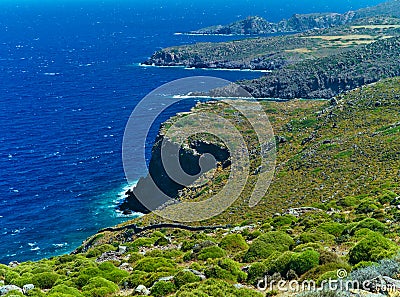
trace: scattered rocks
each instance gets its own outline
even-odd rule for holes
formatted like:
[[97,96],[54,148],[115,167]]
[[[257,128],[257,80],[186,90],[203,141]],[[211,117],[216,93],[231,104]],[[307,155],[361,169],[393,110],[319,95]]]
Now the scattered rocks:
[[147,289],[144,285],[140,285],[135,289],[135,293],[137,293],[137,294],[145,296],[149,296],[151,292],[149,291],[151,290]]
[[283,214],[292,215],[298,217],[305,214],[309,212],[321,212],[322,210],[317,208],[309,207],[301,207],[299,208],[290,208]]
[[118,253],[123,254],[127,252],[127,247],[125,246],[119,246],[118,251]]
[[213,246],[217,244],[216,243],[212,241],[208,240],[202,242],[198,244],[196,244],[193,248],[193,252],[196,253],[200,252],[203,249],[207,247]]
[[169,282],[173,280],[174,278],[174,276],[168,276],[166,277],[162,277],[157,280],[157,282],[163,281],[165,282]]
[[132,272],[133,270],[133,269],[129,263],[122,263],[119,267],[119,268],[128,272]]
[[11,261],[13,262],[10,262],[8,266],[11,268],[14,268],[20,265],[20,263],[16,261]]
[[200,278],[202,281],[206,279],[206,276],[202,273],[196,270],[192,269],[184,269],[184,271],[187,271],[192,273],[199,277],[200,277]]
[[22,291],[23,289],[23,293],[26,294],[30,291],[34,289],[36,287],[32,284],[26,284],[25,286],[24,284]]
[[21,293],[23,293],[22,289],[20,287],[13,285],[5,285],[7,286],[0,287],[0,296],[5,295],[12,291],[17,291]]

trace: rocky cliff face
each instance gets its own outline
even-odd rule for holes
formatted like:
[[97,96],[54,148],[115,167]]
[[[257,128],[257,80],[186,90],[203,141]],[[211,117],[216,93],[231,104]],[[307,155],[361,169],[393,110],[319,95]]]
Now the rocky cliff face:
[[208,60],[197,55],[187,55],[183,52],[176,52],[167,49],[163,49],[153,54],[147,61],[143,62],[143,65],[162,66],[182,66],[190,68],[226,69],[241,69],[264,70],[272,70],[279,69],[288,64],[289,61],[287,57],[280,53],[275,53],[265,56],[247,60],[226,60],[224,61]]
[[[225,164],[229,164],[228,160],[230,156],[229,151],[225,148],[209,142],[198,140],[191,142],[188,147],[183,148],[179,148],[178,145],[168,140],[163,143],[164,135],[160,132],[153,147],[151,160],[149,166],[149,175],[140,179],[134,190],[130,190],[126,193],[127,197],[123,203],[118,208],[125,213],[136,212],[147,213],[169,203],[175,203],[178,197],[179,191],[186,187],[176,182],[170,178],[165,169],[161,157],[161,148],[166,149],[170,158],[176,158],[175,152],[179,149],[179,157],[181,168],[189,175],[194,177],[186,181],[186,184],[195,182],[198,174],[202,171],[199,165],[200,157],[204,154],[209,154],[213,155],[216,161]],[[210,170],[215,166],[215,164],[202,162],[203,172]],[[142,199],[146,199],[146,207],[142,203]],[[160,190],[166,195],[160,195]]]
[[304,61],[290,66],[275,72],[262,78],[249,81],[243,81],[239,84],[255,97],[291,99],[296,98],[324,98],[328,99],[346,91],[354,89],[363,85],[375,82],[383,78],[400,76],[400,38],[396,37],[379,41],[343,54],[339,54],[317,60]]
[[189,32],[192,34],[221,34],[244,35],[256,35],[276,33],[302,32],[317,28],[320,29],[348,24],[358,19],[374,16],[382,15],[400,17],[400,0],[394,0],[392,1],[386,2],[373,7],[365,8],[355,11],[350,11],[343,14],[335,13],[296,14],[289,18],[276,23],[269,22],[261,17],[255,16],[249,17],[244,20],[240,20],[224,26],[213,26]]

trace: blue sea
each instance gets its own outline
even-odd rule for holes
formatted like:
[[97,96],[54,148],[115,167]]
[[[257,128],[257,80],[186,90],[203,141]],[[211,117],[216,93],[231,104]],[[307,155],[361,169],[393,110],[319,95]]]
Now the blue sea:
[[[197,75],[215,76],[234,81],[239,79],[260,77],[261,73],[255,72],[192,70],[177,68],[142,67],[138,65],[159,48],[197,42],[232,40],[240,37],[194,36],[174,35],[175,32],[187,31],[215,24],[224,24],[252,15],[259,15],[275,22],[292,14],[322,11],[345,11],[379,3],[380,1],[301,1],[221,1],[140,1],[22,1],[2,0],[0,4],[0,231],[0,262],[35,260],[72,251],[86,238],[104,227],[117,224],[128,219],[116,211],[116,206],[128,186],[124,174],[121,158],[122,139],[125,126],[134,107],[146,94],[165,83],[179,78]],[[194,102],[188,101],[175,106],[161,116],[148,136],[148,156],[160,123],[177,112],[190,109]],[[138,170],[137,178],[146,173]]]

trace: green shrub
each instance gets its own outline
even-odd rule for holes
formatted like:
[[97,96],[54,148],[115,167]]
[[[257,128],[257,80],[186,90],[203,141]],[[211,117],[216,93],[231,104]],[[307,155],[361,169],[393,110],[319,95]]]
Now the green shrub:
[[152,286],[151,290],[151,294],[155,297],[161,297],[166,296],[176,291],[176,288],[173,282],[159,281]]
[[325,273],[326,273],[330,271],[338,271],[339,269],[343,269],[349,272],[351,270],[351,266],[348,264],[343,262],[339,262],[337,263],[330,263],[322,265],[317,266],[313,268],[307,272],[303,275],[302,274],[301,280],[316,280]]
[[244,280],[248,277],[247,276],[245,272],[241,271],[239,263],[227,258],[226,258],[218,260],[214,265],[213,265],[205,270],[205,275],[209,278],[214,278],[233,281],[235,282],[239,281],[239,282]]
[[378,265],[378,263],[377,262],[367,261],[362,261],[353,266],[353,270],[355,270],[368,267],[371,266]]
[[10,292],[5,295],[2,296],[4,297],[23,297],[24,295],[24,294],[16,290],[14,290]]
[[157,246],[168,246],[166,245],[170,244],[170,242],[166,237],[162,236],[163,237],[159,237],[155,242],[154,245]]
[[174,283],[175,285],[178,289],[184,285],[191,283],[197,282],[201,280],[201,278],[190,271],[186,270],[180,272],[174,276]]
[[362,201],[356,209],[356,213],[361,214],[367,214],[379,209],[378,205],[374,202],[368,199],[369,200],[366,200]]
[[349,196],[342,198],[343,199],[338,200],[337,204],[338,206],[342,206],[346,208],[350,207],[354,207],[358,205],[358,201],[360,200],[353,196]]
[[320,250],[319,253],[320,253],[319,262],[322,265],[330,263],[339,263],[341,260],[337,254],[336,253],[325,250]]
[[19,273],[16,272],[11,270],[9,270],[5,272],[4,281],[6,285],[10,285],[14,283],[13,282],[14,280],[19,278],[20,277]]
[[251,240],[255,239],[262,235],[262,232],[258,230],[256,230],[252,232],[250,232],[245,235],[244,234],[246,230],[247,232],[247,228],[244,232],[243,230],[243,235],[247,238],[245,239]]
[[132,263],[130,264],[137,262],[139,260],[144,258],[144,256],[142,254],[135,252],[131,254],[130,255],[128,262],[128,263]]
[[391,191],[390,191],[387,190],[378,197],[378,200],[382,205],[390,203],[398,196],[397,194]]
[[301,275],[313,268],[319,265],[319,253],[313,250],[309,249],[301,253],[294,253],[290,259],[289,268],[290,269],[294,270],[298,275]]
[[244,262],[252,262],[256,261],[260,259],[265,259],[269,257],[273,252],[284,252],[290,249],[294,245],[294,241],[290,236],[285,233],[278,231],[273,231],[262,235],[255,240],[251,245],[244,257]]
[[382,233],[386,231],[386,225],[373,218],[367,218],[359,222],[350,230],[350,234],[353,235],[359,230],[362,229],[369,229],[369,230],[378,232]]
[[174,249],[164,250],[155,249],[151,251],[147,253],[146,252],[146,257],[161,257],[169,259],[174,259],[179,257],[183,255],[183,252],[179,250]]
[[27,284],[31,284],[33,282],[32,280],[33,274],[28,272],[26,273],[25,273],[21,276],[12,280],[12,284],[13,284],[22,288],[23,286]]
[[89,280],[88,284],[83,287],[82,289],[85,294],[91,297],[100,297],[107,296],[116,292],[120,289],[119,288],[118,286],[112,282],[101,277],[94,277]]
[[145,285],[145,280],[146,280],[149,273],[144,272],[140,271],[133,271],[129,276],[122,280],[120,284],[122,285],[126,285],[130,288],[135,288],[140,285],[144,285],[147,286],[148,284],[146,283]]
[[287,274],[287,273],[290,268],[291,261],[293,256],[295,253],[288,251],[283,253],[278,257],[271,261],[267,260],[270,264],[268,270],[268,274],[271,275],[278,272],[279,273],[283,276]]
[[140,237],[142,238],[137,238],[131,245],[134,247],[150,247],[154,244],[157,239],[158,238],[148,238]]
[[310,243],[301,244],[297,246],[293,249],[293,252],[302,252],[308,249],[312,249],[318,251],[323,250],[323,246],[319,243],[310,242]]
[[193,248],[195,244],[193,241],[184,241],[181,246],[181,250],[184,252],[190,251]]
[[260,262],[255,262],[257,263],[252,264],[249,269],[248,272],[247,282],[253,285],[257,285],[257,283],[259,280],[264,278],[264,277],[267,273],[267,267],[264,263]]
[[334,236],[324,232],[304,232],[299,236],[299,240],[303,243],[307,243],[324,242],[332,242],[335,238]]
[[199,260],[203,260],[212,259],[221,258],[226,256],[226,251],[217,246],[211,246],[203,249],[198,253],[197,257]]
[[318,226],[318,229],[325,233],[327,233],[336,237],[340,236],[344,230],[345,228],[345,226],[343,224],[335,222],[329,222],[325,223],[322,223],[322,224]]
[[385,237],[381,234],[376,232],[372,232],[369,234],[355,245],[349,252],[349,262],[354,265],[362,261],[371,261],[375,262],[382,259],[387,258],[394,255],[398,250],[398,246],[394,243]]
[[71,287],[66,286],[66,285],[61,284],[52,288],[49,292],[49,296],[53,296],[55,297],[60,296],[60,294],[79,297],[83,296],[79,291],[78,289]]
[[295,216],[291,215],[282,215],[284,216],[279,216],[274,218],[271,224],[272,226],[276,228],[279,227],[291,225],[293,223],[297,221],[297,219]]
[[173,268],[177,265],[172,261],[161,257],[154,257],[156,258],[151,257],[147,257],[137,261],[137,262],[133,269],[136,270],[147,272],[152,272],[161,271],[164,269],[169,268]]
[[59,276],[58,274],[51,272],[43,272],[41,273],[35,274],[32,278],[32,283],[37,287],[43,289],[51,289],[54,285],[57,280],[58,280]]
[[248,245],[245,240],[241,234],[229,234],[222,239],[219,245],[222,249],[235,253],[235,252],[239,252],[248,249]]
[[335,271],[330,271],[326,272],[320,276],[317,280],[317,284],[319,287],[323,281],[334,280],[338,279],[337,270],[333,270]]
[[[26,294],[26,296],[39,297],[51,296],[52,297],[57,297],[59,296],[55,296],[47,295],[44,293],[38,288],[35,288],[31,290]],[[76,296],[80,297],[79,295]]]

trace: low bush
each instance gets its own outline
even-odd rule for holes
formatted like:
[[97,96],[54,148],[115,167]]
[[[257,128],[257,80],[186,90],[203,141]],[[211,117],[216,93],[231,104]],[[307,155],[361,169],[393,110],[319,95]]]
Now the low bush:
[[338,271],[336,270],[332,270],[334,271],[330,271],[326,272],[319,277],[316,282],[319,287],[323,281],[335,280],[338,279]]
[[295,216],[291,215],[282,215],[284,216],[279,216],[274,218],[272,221],[271,225],[276,228],[284,226],[288,226],[297,221],[297,219]]
[[180,272],[174,276],[174,283],[175,285],[178,289],[184,285],[191,283],[197,282],[201,280],[201,278],[190,271],[186,270]]
[[261,259],[265,259],[269,257],[273,252],[283,252],[287,251],[294,245],[294,241],[288,234],[278,231],[272,231],[274,232],[269,232],[260,236],[253,242],[244,256],[244,262],[253,262]]
[[291,258],[288,267],[296,272],[296,274],[301,275],[313,268],[319,265],[319,253],[313,250],[309,249],[301,253],[294,253]]
[[173,282],[159,281],[152,286],[151,291],[151,295],[155,297],[161,297],[169,295],[177,290],[176,289],[176,288]]
[[361,214],[366,214],[374,212],[374,211],[379,209],[379,206],[374,202],[369,199],[365,200],[363,200],[358,206],[356,209],[356,213]]
[[267,273],[267,267],[264,263],[260,262],[255,262],[257,263],[252,264],[249,269],[248,272],[247,282],[253,285],[257,285],[257,283],[259,280],[264,278],[264,277]]
[[266,260],[266,262],[269,262],[268,273],[269,275],[273,275],[275,273],[279,273],[283,276],[285,276],[289,270],[293,255],[295,255],[295,253],[288,251],[286,251],[271,261],[272,260]]
[[248,245],[245,240],[241,234],[229,234],[222,239],[219,245],[222,249],[235,253],[238,252],[248,249]]
[[226,251],[221,248],[217,246],[212,246],[202,249],[197,255],[197,259],[202,260],[212,259],[221,258],[226,256]]
[[51,289],[59,278],[59,275],[55,273],[51,272],[43,272],[41,273],[40,273],[33,275],[32,280],[32,284],[33,284],[37,287],[43,289]]
[[337,205],[340,206],[347,208],[352,207],[356,207],[358,205],[359,199],[353,196],[347,196],[337,201]]
[[377,261],[385,258],[389,258],[394,255],[399,249],[397,245],[393,242],[386,238],[381,234],[377,232],[372,232],[369,234],[355,245],[349,252],[349,262],[354,265],[362,261]]
[[303,232],[299,237],[300,242],[304,243],[302,244],[309,243],[326,242],[330,242],[334,241],[335,237],[335,236],[329,234],[324,232],[319,231],[315,232]]
[[118,291],[120,289],[117,285],[112,282],[101,277],[93,277],[95,278],[90,279],[87,285],[85,285],[82,289],[85,295],[89,296],[90,297],[104,297],[112,294]]
[[331,271],[338,271],[339,269],[343,269],[347,271],[351,271],[351,266],[348,264],[344,262],[339,262],[341,263],[330,263],[322,265],[317,266],[313,268],[307,272],[303,275],[302,274],[301,280],[316,280],[324,274]]
[[209,267],[205,270],[205,275],[209,278],[214,278],[232,281],[235,282],[240,282],[246,279],[247,277],[246,273],[242,271],[241,271],[239,263],[227,258],[216,261],[216,263]]
[[66,295],[79,297],[83,297],[83,296],[78,289],[71,287],[66,286],[66,285],[61,284],[54,287],[49,291],[49,295],[47,296],[57,297],[61,295],[61,294]]
[[337,237],[341,235],[345,228],[345,225],[335,222],[328,222],[326,223],[321,223],[323,224],[319,225],[318,230],[319,230],[323,232],[334,236]]
[[350,230],[350,234],[353,235],[359,230],[362,229],[369,229],[369,230],[378,232],[382,233],[386,231],[386,225],[377,220],[373,218],[366,218],[359,222]]
[[151,257],[147,257],[137,261],[137,262],[133,269],[136,270],[147,272],[152,272],[161,271],[167,268],[173,268],[177,265],[172,261],[161,257],[154,257],[156,258]]

